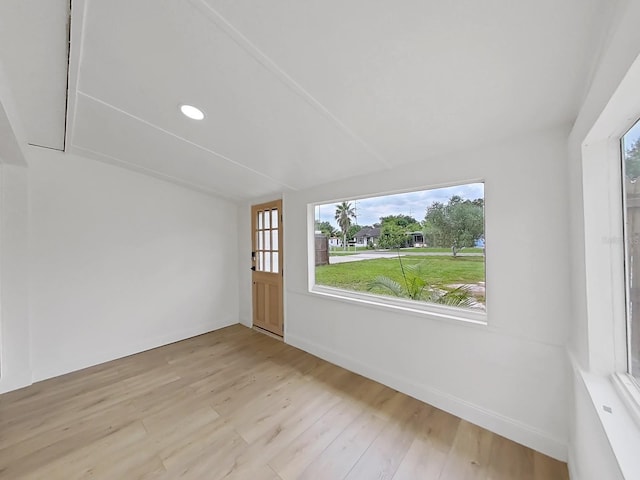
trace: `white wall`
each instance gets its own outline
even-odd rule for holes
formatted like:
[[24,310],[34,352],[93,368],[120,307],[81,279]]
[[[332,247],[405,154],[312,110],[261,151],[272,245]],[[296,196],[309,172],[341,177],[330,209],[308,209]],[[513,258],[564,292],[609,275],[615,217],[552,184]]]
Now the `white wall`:
[[195,335],[238,322],[237,231],[237,209],[234,204],[136,173],[77,156],[31,147],[28,151],[29,171],[29,225],[30,229],[29,268],[31,336],[30,346],[34,382]]
[[[568,212],[566,193],[566,128],[529,134],[494,146],[437,158],[378,174],[334,183],[318,188],[285,195],[285,268],[286,288],[285,337],[287,342],[396,388],[512,439],[558,458],[565,459],[568,428],[566,415],[569,389],[565,345],[569,313]],[[471,180],[485,179],[487,259],[487,306],[489,327],[442,321],[320,297],[307,292],[307,203]]]
[[[239,256],[238,285],[240,294],[239,297],[239,322],[246,326],[251,327],[253,323],[251,269],[252,264],[251,259],[252,244],[251,243],[251,204],[246,204],[238,208],[238,232],[239,236],[238,240]],[[261,202],[257,201],[252,204],[257,204]]]
[[27,220],[28,206],[27,198],[28,172],[26,168],[13,165],[4,164],[0,166],[0,393],[16,389],[31,384],[30,342],[28,308],[27,247],[28,241],[28,224]]

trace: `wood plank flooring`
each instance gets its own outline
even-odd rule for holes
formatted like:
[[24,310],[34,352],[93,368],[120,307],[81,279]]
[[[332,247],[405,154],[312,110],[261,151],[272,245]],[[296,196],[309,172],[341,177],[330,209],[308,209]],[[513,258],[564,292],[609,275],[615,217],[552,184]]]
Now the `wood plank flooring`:
[[519,445],[398,392],[323,361],[272,338],[238,325],[36,384],[24,389],[0,395],[0,479],[209,479],[286,480],[301,479],[338,479],[543,480],[568,479],[566,465]]

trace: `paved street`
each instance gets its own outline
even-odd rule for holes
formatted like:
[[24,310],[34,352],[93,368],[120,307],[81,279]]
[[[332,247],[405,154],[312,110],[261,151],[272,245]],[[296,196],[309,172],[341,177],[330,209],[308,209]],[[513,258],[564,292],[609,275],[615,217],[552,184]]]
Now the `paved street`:
[[[365,253],[361,253],[350,255],[340,255],[330,256],[330,264],[335,264],[382,258],[397,258],[398,252],[376,251],[372,250]],[[400,256],[451,256],[451,252],[431,252],[427,253],[415,252],[400,252]],[[457,254],[459,256],[482,256],[482,253],[466,253],[462,252]]]

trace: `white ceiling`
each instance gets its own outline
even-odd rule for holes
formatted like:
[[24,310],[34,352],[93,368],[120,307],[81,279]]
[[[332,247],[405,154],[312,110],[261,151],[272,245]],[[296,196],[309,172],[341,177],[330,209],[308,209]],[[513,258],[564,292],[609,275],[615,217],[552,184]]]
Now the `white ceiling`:
[[[531,130],[566,124],[575,119],[612,3],[605,0],[460,0],[454,1],[300,0],[73,0],[67,150],[169,179],[228,198],[244,200],[310,187],[334,180],[398,166],[452,150],[469,148]],[[35,119],[34,100],[24,108],[28,136],[59,136],[59,111],[50,107],[51,117]],[[182,116],[178,110],[179,103],[192,103],[207,112],[205,120],[197,123]],[[34,56],[28,71],[60,68],[58,47],[53,58]],[[60,11],[65,1],[35,0],[26,3],[57,4]],[[2,48],[2,58],[25,59]],[[28,73],[13,69],[16,78],[28,79]],[[25,80],[23,90],[40,88]],[[50,36],[60,29],[49,28]]]

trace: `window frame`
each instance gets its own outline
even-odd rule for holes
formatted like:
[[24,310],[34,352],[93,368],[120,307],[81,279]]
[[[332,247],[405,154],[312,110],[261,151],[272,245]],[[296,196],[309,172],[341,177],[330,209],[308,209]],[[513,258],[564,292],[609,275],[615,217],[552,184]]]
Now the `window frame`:
[[[584,254],[588,355],[589,368],[591,372],[609,377],[618,397],[626,407],[636,426],[640,426],[640,386],[629,373],[629,350],[627,330],[628,290],[626,266],[626,240],[624,228],[626,216],[624,204],[622,138],[640,117],[640,108],[633,112],[622,112],[622,108],[617,107],[620,111],[603,113],[582,143],[581,151],[582,163],[582,191],[585,250]],[[629,102],[611,103],[629,108]]]
[[637,379],[632,375],[631,331],[633,319],[631,313],[631,295],[629,255],[628,215],[624,165],[625,161],[625,143],[624,138],[636,125],[640,125],[640,116],[620,135],[619,142],[620,184],[620,205],[622,226],[624,277],[625,313],[625,340],[626,372],[616,372],[614,376],[614,383],[622,395],[623,399],[634,413],[634,417],[640,426],[640,385]]
[[[487,208],[485,190],[487,182],[483,179],[471,179],[458,182],[376,193],[362,195],[338,199],[328,199],[307,204],[308,285],[308,293],[314,295],[325,298],[405,314],[410,314],[437,320],[459,322],[469,325],[488,326],[488,298],[485,294],[485,306],[484,310],[454,307],[388,296],[353,291],[315,284],[315,210],[316,206],[343,201],[352,201],[385,196],[460,186],[477,183],[483,183],[484,217],[484,238],[487,238],[486,224]],[[484,258],[485,266],[485,285],[487,285],[487,251],[485,246]]]

